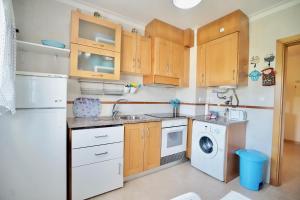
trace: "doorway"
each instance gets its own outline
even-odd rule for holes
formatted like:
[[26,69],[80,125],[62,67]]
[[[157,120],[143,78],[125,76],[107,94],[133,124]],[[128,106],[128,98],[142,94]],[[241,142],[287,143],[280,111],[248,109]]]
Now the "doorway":
[[294,180],[299,182],[300,185],[300,112],[300,35],[295,36],[283,39],[277,41],[277,50],[276,69],[277,73],[275,91],[275,97],[273,129],[273,144],[272,149],[271,172],[271,184],[278,186],[283,184],[283,187],[287,186],[291,183],[295,184]]

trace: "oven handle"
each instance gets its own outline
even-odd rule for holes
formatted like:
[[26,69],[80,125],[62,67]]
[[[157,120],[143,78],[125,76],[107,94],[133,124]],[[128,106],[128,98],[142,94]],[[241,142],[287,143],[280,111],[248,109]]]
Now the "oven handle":
[[178,126],[165,127],[162,127],[162,129],[166,129],[175,128],[183,127],[187,127],[187,125],[180,125]]

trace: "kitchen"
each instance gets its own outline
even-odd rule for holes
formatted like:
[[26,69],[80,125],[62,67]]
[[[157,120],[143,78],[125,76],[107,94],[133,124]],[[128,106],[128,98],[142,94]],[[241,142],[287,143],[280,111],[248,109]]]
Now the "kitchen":
[[[171,1],[151,3],[144,1],[154,11],[156,5],[171,11],[168,15],[160,14],[160,10],[150,15],[148,11],[139,15],[138,8],[144,3],[116,2],[106,4],[102,1],[70,1],[64,0],[42,1],[32,0],[28,1],[12,0],[17,31],[16,82],[16,99],[17,113],[30,103],[30,95],[26,103],[26,93],[20,100],[17,96],[26,90],[26,80],[39,79],[50,82],[36,89],[46,99],[39,99],[40,103],[53,95],[54,100],[58,92],[62,92],[56,105],[67,113],[58,115],[63,118],[66,135],[61,139],[66,141],[67,148],[61,151],[68,163],[59,162],[67,169],[59,174],[66,173],[65,190],[58,186],[59,194],[65,193],[69,199],[86,199],[103,193],[124,185],[122,189],[96,197],[100,199],[137,199],[138,195],[144,195],[146,199],[171,199],[193,190],[203,199],[220,199],[232,190],[236,191],[251,199],[264,199],[260,192],[252,193],[239,186],[239,180],[211,183],[215,187],[225,188],[218,194],[213,194],[211,187],[208,194],[203,194],[206,187],[196,189],[186,182],[186,188],[179,183],[173,187],[183,186],[182,190],[168,188],[165,192],[154,186],[157,196],[146,190],[141,189],[136,196],[122,196],[122,191],[130,190],[130,185],[146,180],[177,167],[184,172],[204,174],[203,181],[209,183],[212,175],[219,170],[224,172],[223,167],[218,167],[213,172],[207,171],[212,165],[197,167],[203,161],[185,162],[193,157],[192,148],[194,140],[192,140],[193,128],[201,129],[201,125],[193,125],[193,121],[207,122],[202,116],[214,111],[212,117],[220,116],[219,121],[225,115],[242,123],[230,123],[230,131],[238,126],[240,139],[232,151],[241,148],[254,149],[268,156],[268,162],[265,182],[269,183],[272,178],[271,166],[273,126],[274,86],[263,87],[261,78],[257,81],[252,81],[248,75],[255,69],[251,57],[260,56],[259,71],[269,64],[263,62],[267,54],[276,53],[276,40],[298,34],[300,30],[295,19],[299,16],[299,5],[297,1],[272,1],[254,4],[245,2],[240,5],[233,3],[222,9],[216,6],[218,1],[208,2],[204,0],[193,9],[182,10],[174,6]],[[224,42],[236,42],[243,45],[236,50],[234,44],[230,48],[228,57],[233,56],[239,55],[237,63],[232,64],[230,60],[220,61],[226,64],[238,66],[236,72],[226,68],[203,71],[203,61],[207,65],[215,65],[220,59],[209,59],[209,51],[213,51],[215,38],[224,38],[229,35],[233,36]],[[22,187],[23,179],[18,186],[8,179],[20,180],[5,175],[10,167],[20,164],[20,158],[13,162],[7,157],[10,153],[2,153],[1,158],[8,161],[1,168],[1,177],[5,177],[5,182],[1,182],[0,199],[20,199],[18,189]],[[90,45],[84,37],[89,37],[89,32],[80,33],[80,25],[110,33],[114,30],[115,46],[109,43]],[[110,171],[93,174],[94,166],[104,164],[105,160],[115,165],[119,177],[106,179],[119,182],[100,181],[104,174],[115,173]],[[90,118],[73,118],[77,115],[85,115],[80,106],[85,101],[90,101],[93,111],[101,116]],[[96,60],[102,60],[98,55],[105,55],[107,59],[105,65],[91,71],[86,68],[94,55]],[[52,49],[40,44],[44,39],[58,40],[67,46],[62,49]],[[209,22],[221,23],[223,18],[224,30],[219,29],[217,35],[204,32],[209,31]],[[169,131],[176,134],[169,137],[180,143],[176,148],[167,148],[168,137],[162,136]],[[42,124],[38,128],[43,130],[43,121],[37,117],[20,124],[19,128],[31,123]],[[209,153],[211,145],[220,142],[206,139],[204,145]],[[205,6],[219,10],[214,16],[209,16]],[[7,138],[1,138],[1,150],[7,149]],[[273,186],[266,185],[263,191],[272,193]],[[58,199],[47,193],[42,199]],[[220,131],[225,132],[221,127],[228,127],[227,121],[222,121]],[[227,29],[226,22],[239,24]],[[215,131],[214,124],[209,122],[209,129]],[[54,74],[51,79],[43,80],[50,74]],[[102,132],[102,128],[117,128],[106,131]],[[292,193],[289,198],[293,199],[298,193]],[[228,86],[224,88],[209,87],[223,85]],[[50,129],[55,125],[49,124],[45,130]],[[63,143],[52,143],[63,148]],[[89,157],[89,153],[102,155]],[[93,25],[101,23],[101,29]],[[107,153],[112,157],[103,159]],[[238,156],[234,156],[232,160],[238,161]],[[233,178],[238,175],[235,168]],[[50,178],[42,172],[44,179]],[[33,153],[28,149],[24,154]],[[224,162],[230,157],[223,156]],[[278,23],[283,27],[278,30]],[[35,106],[40,107],[39,100]],[[201,16],[197,10],[201,8]],[[112,74],[111,66],[115,67]],[[36,199],[32,195],[29,199]],[[8,188],[4,187],[6,181]]]

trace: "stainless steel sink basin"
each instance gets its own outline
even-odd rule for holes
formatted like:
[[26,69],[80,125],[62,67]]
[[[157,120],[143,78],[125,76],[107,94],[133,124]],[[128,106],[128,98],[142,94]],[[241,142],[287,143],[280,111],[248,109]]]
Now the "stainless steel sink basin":
[[120,116],[118,117],[122,120],[139,120],[144,118],[142,116],[134,115],[123,115],[125,116]]

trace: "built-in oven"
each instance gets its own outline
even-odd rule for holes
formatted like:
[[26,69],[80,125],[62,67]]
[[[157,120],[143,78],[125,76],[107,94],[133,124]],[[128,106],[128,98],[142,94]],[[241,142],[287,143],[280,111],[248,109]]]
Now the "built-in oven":
[[187,119],[174,119],[172,120],[166,120],[162,121],[162,133],[161,154],[161,165],[178,160],[183,159],[185,156],[187,137]]

